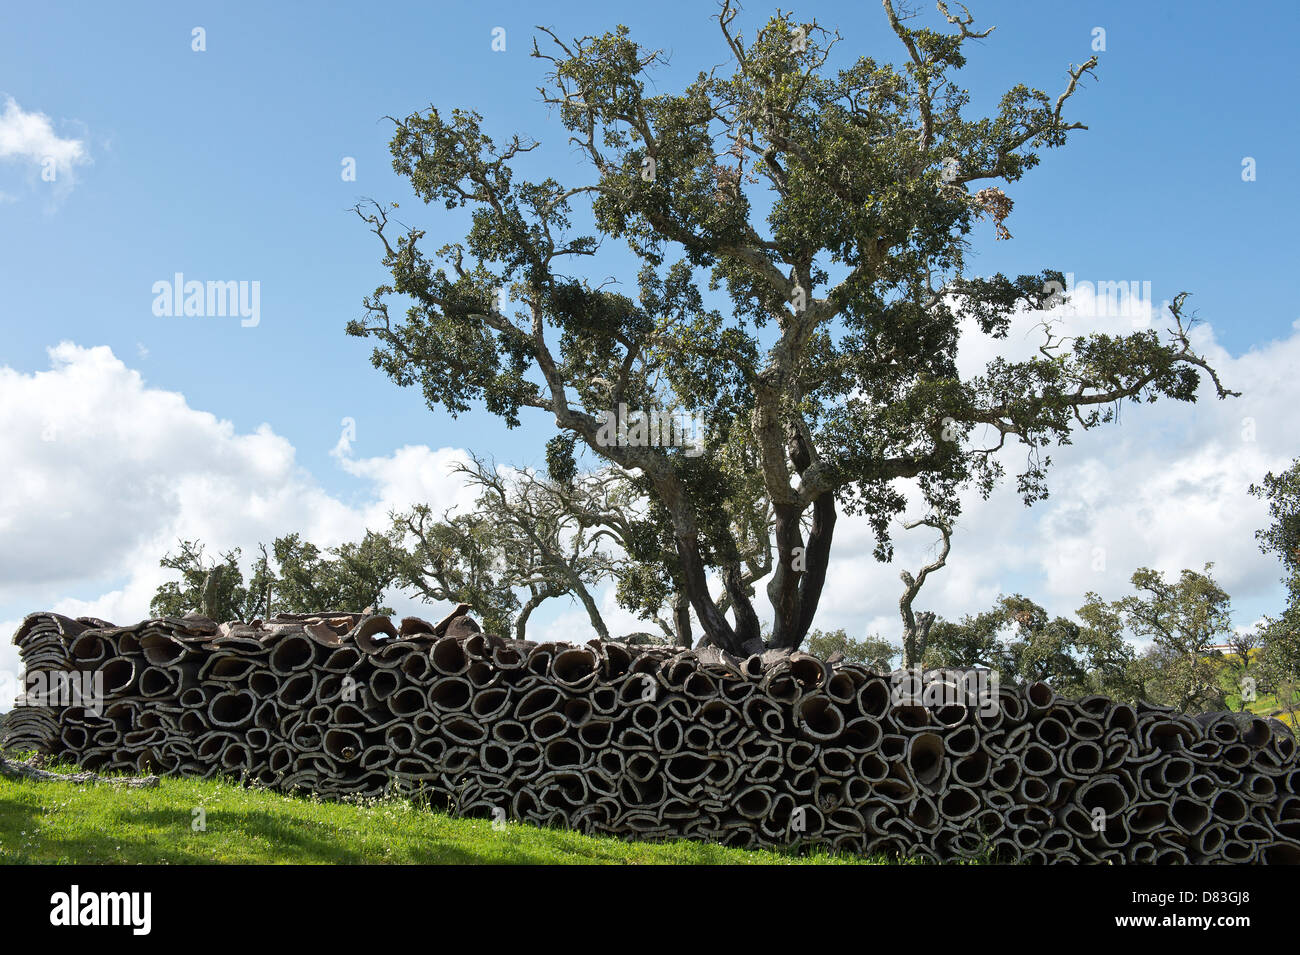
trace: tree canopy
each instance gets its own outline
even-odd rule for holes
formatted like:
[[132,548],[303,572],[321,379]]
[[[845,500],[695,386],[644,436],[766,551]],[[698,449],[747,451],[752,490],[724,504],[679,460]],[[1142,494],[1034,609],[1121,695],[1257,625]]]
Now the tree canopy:
[[1183,713],[1225,709],[1225,694],[1220,682],[1216,651],[1210,648],[1227,640],[1233,631],[1229,596],[1211,576],[1212,565],[1206,565],[1202,573],[1185,568],[1174,582],[1167,581],[1163,574],[1149,568],[1139,568],[1131,578],[1136,593],[1108,603],[1092,592],[1078,614],[1096,632],[1116,641],[1125,636],[1149,642],[1150,646],[1132,669],[1136,697],[1173,706]]
[[[401,386],[418,386],[430,408],[458,415],[478,403],[513,427],[541,411],[559,431],[548,452],[554,478],[573,476],[575,448],[639,480],[668,545],[662,571],[693,608],[707,642],[742,654],[762,648],[751,562],[771,546],[767,591],[774,620],[769,646],[797,647],[812,625],[826,576],[838,513],[865,514],[875,532],[877,558],[890,559],[892,520],[906,507],[909,482],[933,511],[956,517],[965,487],[988,493],[1004,472],[998,453],[1011,438],[1027,452],[1016,481],[1027,504],[1046,495],[1050,446],[1109,421],[1120,401],[1193,400],[1206,373],[1220,398],[1230,394],[1189,341],[1181,294],[1173,300],[1167,329],[1062,337],[1046,322],[1038,355],[1022,361],[996,356],[978,375],[962,376],[955,361],[964,320],[987,339],[1004,339],[1014,312],[1059,302],[1060,272],[975,278],[968,267],[972,231],[985,219],[999,238],[1009,238],[1010,187],[1084,126],[1066,111],[1097,58],[1070,67],[1057,95],[1017,83],[989,115],[977,115],[959,78],[970,40],[990,35],[939,2],[940,27],[921,26],[884,0],[884,18],[900,42],[901,66],[864,57],[833,67],[839,34],[781,12],[747,36],[732,2],[715,17],[728,61],[674,90],[655,78],[664,56],[635,42],[627,28],[566,41],[545,28],[532,50],[546,71],[541,92],[570,136],[554,146],[573,178],[528,180],[516,169],[539,142],[489,129],[474,109],[434,107],[394,120],[393,165],[425,205],[470,212],[464,239],[430,250],[425,228],[397,223],[393,204],[361,203],[356,212],[379,238],[389,279],[365,299],[365,312],[347,331],[374,340],[373,363]],[[619,282],[598,283],[585,269],[604,237],[623,241],[639,265]],[[669,419],[683,408],[708,425],[699,444],[666,441],[644,422]],[[643,417],[613,438],[607,422],[624,407]],[[721,596],[709,592],[709,573],[722,582]]]
[[1051,617],[1044,608],[1020,594],[1002,597],[991,610],[964,617],[960,622],[937,620],[931,629],[923,662],[926,667],[941,668],[981,667],[998,671],[1000,679],[1010,682],[1048,681],[1060,694],[1078,696],[1098,691],[1119,699],[1134,698],[1128,674],[1134,655],[1119,629],[1079,624],[1064,617]]
[[159,566],[180,572],[180,579],[161,583],[151,601],[150,612],[159,616],[180,616],[193,611],[218,621],[249,621],[281,612],[313,613],[332,610],[359,611],[368,607],[379,613],[392,613],[391,608],[382,606],[385,591],[393,584],[396,575],[391,539],[369,531],[361,541],[323,550],[295,533],[276,538],[270,549],[261,545],[246,584],[238,548],[220,555],[219,560],[207,557],[202,542],[181,540],[175,553],[167,553]]
[[891,662],[900,654],[900,647],[876,635],[871,635],[861,640],[849,637],[843,627],[835,630],[824,632],[815,628],[809,632],[807,639],[807,652],[826,660],[836,654],[846,662],[863,664],[881,672],[892,670]]
[[1251,485],[1250,492],[1268,501],[1270,525],[1255,532],[1262,552],[1275,554],[1282,563],[1282,581],[1286,589],[1286,605],[1278,615],[1266,617],[1261,628],[1261,670],[1275,688],[1280,700],[1285,695],[1293,709],[1300,694],[1300,457],[1281,473],[1267,473],[1260,485]]
[[179,580],[165,581],[157,589],[150,605],[150,612],[157,616],[181,616],[194,611],[215,620],[250,620],[269,615],[270,588],[273,577],[266,548],[262,548],[252,567],[251,578],[246,585],[240,562],[241,550],[236,548],[213,558],[205,553],[205,546],[199,541],[179,540],[175,553],[169,552],[160,559],[159,566],[179,573]]

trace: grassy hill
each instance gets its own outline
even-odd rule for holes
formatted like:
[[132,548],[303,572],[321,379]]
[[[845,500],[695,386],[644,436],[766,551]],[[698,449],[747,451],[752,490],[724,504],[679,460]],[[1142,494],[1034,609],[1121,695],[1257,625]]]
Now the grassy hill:
[[[489,820],[456,819],[395,797],[341,804],[285,795],[226,782],[163,778],[157,788],[129,790],[111,786],[0,780],[0,863],[350,863],[729,864],[884,864],[884,858],[863,859],[736,849],[684,841],[658,844],[636,843],[511,823],[497,831]],[[205,812],[206,831],[194,831],[198,808]]]
[[[1300,735],[1300,722],[1282,706],[1275,693],[1259,690],[1256,694],[1256,699],[1246,704],[1246,710],[1255,715],[1267,718],[1272,716],[1290,727]],[[1226,700],[1228,708],[1237,712],[1241,706],[1241,698],[1235,670],[1230,666],[1228,661],[1237,659],[1236,655],[1226,654],[1217,661],[1220,667],[1219,684],[1226,692]],[[1251,653],[1252,660],[1259,654],[1257,650]]]

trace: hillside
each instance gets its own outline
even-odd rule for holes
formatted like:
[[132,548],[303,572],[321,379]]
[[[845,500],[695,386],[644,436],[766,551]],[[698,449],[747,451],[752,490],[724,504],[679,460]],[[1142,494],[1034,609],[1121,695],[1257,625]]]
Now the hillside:
[[[401,864],[881,864],[886,860],[834,858],[823,854],[804,857],[770,851],[744,850],[693,842],[634,843],[512,823],[497,831],[490,820],[453,818],[395,798],[341,804],[287,796],[222,781],[163,778],[154,790],[123,790],[107,786],[0,781],[0,863],[54,863]],[[201,809],[207,830],[194,831]]]

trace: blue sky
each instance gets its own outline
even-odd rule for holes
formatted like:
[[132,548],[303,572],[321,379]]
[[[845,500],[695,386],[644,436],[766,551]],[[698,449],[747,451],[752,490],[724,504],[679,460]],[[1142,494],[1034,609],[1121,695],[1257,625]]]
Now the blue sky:
[[[357,458],[391,457],[402,445],[475,449],[516,464],[538,464],[551,422],[535,418],[514,434],[480,412],[452,421],[369,367],[367,343],[344,336],[344,322],[359,316],[361,297],[384,278],[375,241],[347,209],[361,197],[400,201],[404,220],[428,229],[429,248],[457,239],[461,220],[419,206],[389,166],[385,114],[402,115],[429,105],[474,107],[496,135],[518,131],[543,142],[533,168],[571,179],[576,158],[537,94],[543,65],[528,56],[535,23],[567,36],[598,33],[625,22],[639,41],[670,53],[664,89],[725,58],[711,3],[605,3],[165,4],[21,4],[6,8],[0,33],[0,103],[45,116],[60,139],[82,142],[82,159],[51,185],[34,163],[0,154],[0,365],[26,380],[51,368],[47,350],[60,342],[106,347],[151,390],[183,394],[187,406],[228,422],[236,437],[265,424],[292,447],[295,466],[331,499],[362,509],[375,498],[375,485],[331,455],[344,417],[355,418]],[[1220,3],[1024,3],[975,0],[976,24],[998,29],[972,48],[966,82],[980,107],[1020,80],[1056,94],[1068,65],[1088,58],[1095,26],[1107,31],[1098,77],[1076,96],[1071,111],[1091,127],[1013,187],[1012,242],[979,241],[979,272],[1061,269],[1087,279],[1150,281],[1157,302],[1185,288],[1225,354],[1236,360],[1289,339],[1294,333],[1300,136],[1293,116],[1300,6],[1267,2],[1226,11]],[[243,329],[237,319],[156,317],[151,286],[178,271],[193,279],[260,281],[261,323]],[[842,33],[841,55],[898,60],[901,52],[876,3],[798,3],[795,12]],[[83,577],[0,593],[0,621],[34,609],[27,595],[92,602],[127,579],[128,571],[102,567]],[[1179,453],[1194,454],[1197,438],[1183,431],[1207,412],[1197,408],[1125,415],[1126,438],[1140,446],[1177,431]],[[1267,564],[1242,571],[1244,615],[1268,610],[1278,594]],[[1290,428],[1264,442],[1268,425],[1286,413],[1286,400],[1256,413],[1269,464],[1296,454]],[[897,598],[890,588],[879,608],[837,618],[857,633]],[[748,34],[772,11],[750,2],[741,20]],[[998,582],[1034,592],[1035,574],[1025,571]],[[344,157],[356,158],[356,182],[340,178]],[[190,49],[194,27],[206,30],[206,51]],[[506,51],[491,50],[494,27],[506,29]],[[1242,181],[1243,158],[1255,159],[1257,180]],[[39,409],[11,407],[11,422]]]

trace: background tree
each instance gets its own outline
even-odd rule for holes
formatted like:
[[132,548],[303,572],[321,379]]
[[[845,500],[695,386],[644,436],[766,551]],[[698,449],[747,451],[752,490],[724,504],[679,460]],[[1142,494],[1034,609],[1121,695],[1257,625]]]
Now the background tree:
[[[611,636],[591,590],[599,583],[613,581],[618,604],[642,618],[656,623],[670,643],[686,647],[693,645],[689,604],[682,591],[667,517],[648,494],[641,477],[613,466],[582,474],[563,462],[544,476],[522,469],[507,477],[487,461],[476,456],[471,463],[455,469],[485,492],[476,505],[476,513],[499,522],[506,537],[504,560],[513,586],[530,588],[532,595],[515,619],[517,635],[522,636],[522,623],[534,607],[550,597],[571,596],[583,606],[599,639]],[[742,586],[750,588],[771,570],[770,520],[757,493],[749,496],[748,507],[730,518],[743,551]],[[724,613],[728,605],[725,590],[716,600]]]
[[1132,698],[1132,688],[1127,682],[1134,655],[1119,631],[1093,626],[1081,626],[1065,617],[1050,617],[1045,609],[1023,595],[1002,596],[992,610],[964,618],[960,623],[938,620],[931,632],[930,645],[923,664],[928,667],[977,667],[998,670],[1000,679],[1010,682],[1046,681],[1061,695],[1079,696],[1092,692],[1102,692],[1119,699]]
[[693,643],[689,604],[680,586],[680,577],[666,514],[646,493],[640,477],[612,466],[578,476],[569,443],[560,441],[565,453],[560,468],[551,470],[546,492],[555,496],[563,510],[572,515],[594,543],[609,544],[597,551],[597,576],[614,581],[617,603],[642,619],[655,621],[670,643],[688,648]]
[[936,559],[922,567],[914,577],[907,569],[899,573],[905,588],[899,602],[900,613],[903,625],[902,668],[909,669],[919,666],[925,655],[931,630],[937,615],[929,611],[914,614],[913,603],[929,575],[945,566],[951,547],[951,523],[945,515],[937,514],[903,525],[907,530],[920,526],[928,526],[939,530],[941,534],[940,550]]
[[1286,707],[1283,696],[1293,704],[1300,684],[1300,457],[1280,474],[1268,473],[1260,485],[1250,485],[1250,493],[1268,501],[1271,524],[1255,533],[1262,552],[1276,554],[1283,566],[1282,581],[1286,589],[1286,605],[1277,617],[1265,616],[1260,633],[1262,649],[1258,660],[1260,675],[1277,693],[1280,705]]
[[1140,640],[1151,640],[1151,646],[1134,664],[1133,677],[1139,698],[1175,707],[1182,712],[1193,713],[1226,709],[1225,693],[1219,682],[1221,660],[1211,648],[1233,633],[1229,595],[1219,587],[1210,575],[1213,564],[1206,564],[1203,574],[1185,568],[1174,583],[1167,582],[1159,572],[1141,567],[1130,578],[1137,592],[1107,605],[1092,592],[1080,614],[1095,619],[1109,619]]
[[1010,681],[1015,679],[1015,661],[1004,645],[1001,636],[1006,621],[996,608],[992,611],[965,616],[959,621],[950,621],[940,618],[936,619],[931,628],[925,654],[920,665],[927,669],[950,668],[976,668],[998,670],[1000,677]]
[[1143,672],[1138,653],[1129,640],[1123,615],[1115,606],[1102,602],[1090,593],[1085,604],[1075,612],[1084,625],[1085,641],[1092,649],[1089,662],[1089,692],[1102,694],[1116,700],[1135,703],[1142,699]]
[[1279,710],[1285,713],[1293,729],[1300,729],[1300,681],[1293,679],[1284,679],[1271,685],[1278,704]]
[[1122,635],[1097,628],[1081,626],[1064,617],[1050,618],[1044,608],[1019,595],[1003,599],[1001,606],[1004,618],[1013,623],[1017,634],[1011,645],[1017,676],[1026,682],[1040,680],[1048,682],[1062,695],[1081,696],[1091,692],[1102,692],[1112,696],[1126,696],[1124,685],[1134,654]]
[[[938,4],[949,28],[913,27],[885,0],[885,16],[906,54],[901,69],[863,57],[838,72],[826,66],[838,35],[780,13],[746,40],[729,1],[716,18],[731,61],[673,92],[651,78],[661,54],[637,45],[624,29],[566,42],[553,34],[532,52],[549,66],[542,94],[571,135],[562,158],[575,146],[586,167],[570,182],[526,179],[513,167],[539,144],[515,135],[497,144],[474,111],[429,109],[394,121],[393,164],[424,203],[469,210],[472,223],[463,241],[426,250],[423,229],[394,224],[391,205],[360,205],[356,212],[379,238],[390,279],[365,299],[366,316],[349,324],[348,333],[375,340],[372,362],[401,386],[420,385],[429,407],[457,415],[479,402],[514,428],[525,410],[547,414],[573,446],[640,476],[671,530],[676,574],[708,642],[744,654],[763,647],[737,528],[756,482],[772,514],[773,569],[765,589],[774,617],[771,646],[798,647],[811,626],[825,581],[838,511],[866,514],[876,533],[878,559],[890,558],[889,525],[906,501],[895,482],[916,481],[931,507],[957,516],[959,491],[973,483],[987,494],[1003,472],[996,453],[1010,436],[1028,450],[1018,484],[1027,504],[1046,494],[1047,448],[1112,419],[1120,401],[1194,400],[1204,371],[1221,397],[1230,394],[1189,342],[1181,294],[1174,299],[1167,339],[1154,330],[1062,338],[1046,325],[1039,355],[1023,362],[997,357],[974,377],[962,378],[955,362],[963,318],[992,340],[1005,338],[1013,311],[1059,302],[1062,274],[968,276],[969,235],[982,217],[1005,239],[1012,200],[1003,192],[1082,126],[1064,110],[1097,59],[1073,67],[1059,96],[1016,84],[989,116],[972,115],[960,78],[968,41],[989,35]],[[607,413],[624,405],[663,417],[687,407],[709,422],[702,447],[609,439]],[[641,265],[632,283],[596,286],[576,275],[600,240],[573,227],[579,214],[605,236],[624,240]],[[705,304],[702,285],[726,292],[725,312]],[[708,590],[710,569],[722,581],[727,609]],[[976,428],[998,436],[980,444]]]
[[544,600],[566,595],[574,597],[584,609],[599,640],[609,639],[608,629],[590,588],[609,573],[609,559],[600,551],[600,539],[557,482],[517,469],[512,476],[503,476],[490,461],[474,456],[469,464],[454,466],[453,472],[465,476],[468,485],[482,490],[476,512],[487,521],[495,521],[502,540],[505,580],[510,586],[526,588],[530,594],[515,618],[516,637],[523,640],[528,617]]
[[394,553],[397,585],[414,591],[425,600],[468,603],[480,617],[484,631],[504,635],[512,633],[515,616],[521,605],[506,565],[506,552],[511,540],[505,526],[493,515],[476,512],[454,515],[446,512],[441,520],[436,519],[428,505],[420,504],[406,512],[393,515]]
[[1250,697],[1261,689],[1259,677],[1261,668],[1258,664],[1257,656],[1262,644],[1262,634],[1255,630],[1233,632],[1225,641],[1229,647],[1229,651],[1222,654],[1222,661],[1239,697],[1238,711],[1245,712],[1249,707]]
[[880,672],[892,670],[891,663],[900,654],[900,647],[874,634],[860,640],[849,637],[844,628],[831,631],[811,630],[806,642],[808,652],[824,660],[839,652],[845,662],[864,664]]
[[180,572],[180,581],[165,581],[157,589],[150,605],[151,613],[161,616],[180,616],[192,610],[218,621],[249,621],[282,612],[299,613],[336,610],[357,612],[369,607],[380,613],[393,613],[382,604],[384,594],[398,576],[391,539],[368,531],[361,542],[344,544],[324,551],[294,533],[277,538],[269,549],[261,544],[246,586],[239,562],[240,549],[224,552],[217,561],[205,556],[203,543],[180,540],[177,553],[164,555],[159,566]]
[[198,541],[179,540],[176,553],[167,553],[160,561],[160,567],[178,572],[181,580],[165,582],[158,587],[150,604],[150,613],[156,616],[181,616],[194,611],[218,622],[234,620],[247,621],[268,615],[274,576],[270,570],[266,548],[261,545],[259,556],[253,565],[251,579],[246,587],[239,561],[241,552],[238,548],[222,553],[215,559],[206,556],[204,545]]
[[326,610],[357,611],[369,608],[378,613],[393,614],[392,608],[382,606],[385,592],[393,585],[398,573],[398,562],[394,553],[392,537],[367,531],[360,542],[348,542],[324,551],[294,533],[275,539],[272,549],[277,566],[274,609],[278,612],[314,612]]
[[[435,519],[427,505],[393,516],[401,582],[427,600],[469,602],[487,630],[524,639],[531,614],[547,600],[567,596],[582,605],[598,638],[609,639],[609,631],[592,591],[598,583],[612,579],[620,584],[620,602],[631,604],[623,592],[633,560],[618,549],[637,545],[641,526],[634,513],[640,495],[630,490],[630,477],[609,471],[562,480],[524,470],[502,471],[486,459],[474,456],[470,462],[453,469],[481,491],[470,511]],[[636,606],[652,617],[672,591],[657,578],[637,596]]]

